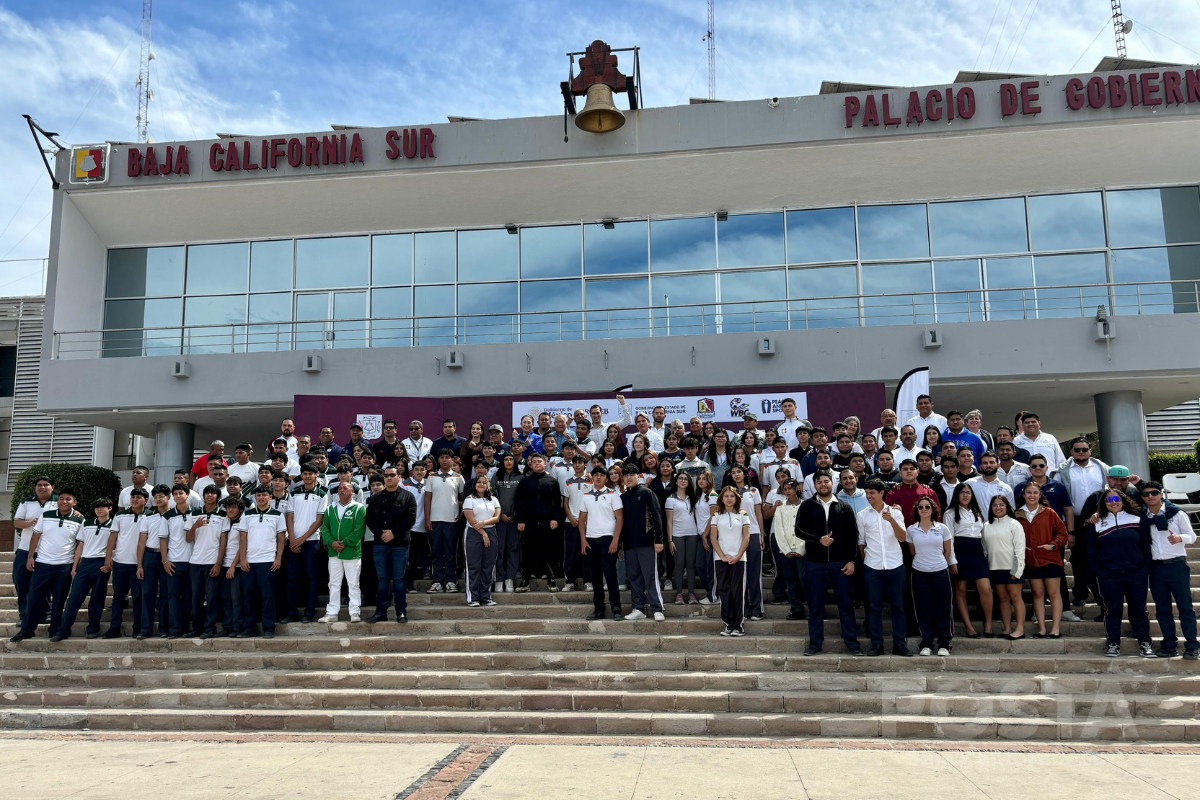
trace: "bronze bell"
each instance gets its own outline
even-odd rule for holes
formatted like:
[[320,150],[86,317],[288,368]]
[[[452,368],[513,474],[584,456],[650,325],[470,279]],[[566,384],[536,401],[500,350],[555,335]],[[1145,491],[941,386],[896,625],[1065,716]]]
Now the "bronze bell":
[[577,127],[583,130],[595,133],[601,133],[619,129],[625,122],[625,116],[615,105],[613,101],[612,90],[609,86],[601,83],[595,83],[588,87],[584,109],[576,116],[575,123]]

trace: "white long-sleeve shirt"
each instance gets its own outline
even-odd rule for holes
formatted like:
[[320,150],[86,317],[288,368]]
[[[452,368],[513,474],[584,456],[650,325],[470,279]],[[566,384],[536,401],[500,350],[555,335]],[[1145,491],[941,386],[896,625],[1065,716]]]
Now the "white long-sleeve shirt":
[[[1172,559],[1186,555],[1186,545],[1195,544],[1197,537],[1191,526],[1187,514],[1181,511],[1175,514],[1168,522],[1166,530],[1160,530],[1152,520],[1150,525],[1151,539],[1151,551],[1153,560],[1163,560]],[[1169,537],[1173,534],[1180,536],[1183,541],[1174,544],[1169,542]]]
[[1060,468],[1067,460],[1062,451],[1058,440],[1051,434],[1041,432],[1036,439],[1031,439],[1023,433],[1014,439],[1014,444],[1019,448],[1027,450],[1031,455],[1038,454],[1044,455],[1048,463],[1048,471],[1052,473]]

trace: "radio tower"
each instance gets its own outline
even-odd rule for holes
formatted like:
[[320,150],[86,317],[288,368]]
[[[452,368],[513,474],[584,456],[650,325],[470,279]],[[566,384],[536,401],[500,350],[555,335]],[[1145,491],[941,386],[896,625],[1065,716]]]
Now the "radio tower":
[[150,62],[156,57],[151,48],[151,26],[152,0],[143,0],[139,70],[139,74],[136,85],[138,93],[137,132],[138,141],[144,142],[148,141],[148,104],[153,98],[153,93],[150,86]]
[[714,39],[715,27],[715,0],[708,0],[707,8],[708,14],[708,27],[704,39],[707,43],[708,69],[708,100],[716,100],[715,43]]
[[1123,15],[1120,0],[1111,0],[1112,14],[1116,46],[1116,54],[1118,58],[1125,58],[1127,54],[1125,38],[1125,34],[1132,30],[1132,22],[1126,21]]

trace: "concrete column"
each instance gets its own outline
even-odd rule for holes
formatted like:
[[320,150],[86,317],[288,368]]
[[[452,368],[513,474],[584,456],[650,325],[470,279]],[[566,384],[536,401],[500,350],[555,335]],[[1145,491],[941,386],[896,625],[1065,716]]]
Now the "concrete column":
[[155,438],[134,435],[134,452],[135,456],[134,465],[141,465],[149,467],[153,469],[154,465],[155,449]]
[[172,485],[174,472],[178,469],[189,469],[193,462],[195,435],[195,424],[180,422],[161,422],[156,424],[154,483]]
[[1148,458],[1148,441],[1142,403],[1142,392],[1134,390],[1124,390],[1096,394],[1094,400],[1102,458],[1111,465],[1120,464],[1128,467],[1132,473],[1146,479],[1150,476]]
[[100,427],[94,428],[93,452],[91,462],[93,466],[102,467],[106,469],[112,469],[113,463],[113,453],[115,437],[113,430]]

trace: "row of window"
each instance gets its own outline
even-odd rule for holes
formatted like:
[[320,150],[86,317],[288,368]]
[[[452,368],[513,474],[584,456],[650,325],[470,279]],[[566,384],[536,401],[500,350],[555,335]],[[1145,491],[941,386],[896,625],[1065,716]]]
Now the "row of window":
[[[537,280],[654,273],[680,273],[774,266],[986,256],[1200,243],[1200,192],[1194,186],[963,201],[837,208],[680,219],[644,220],[520,228],[514,235],[503,229],[428,232],[109,250],[106,298],[170,297],[328,289]],[[556,293],[569,298],[579,292]]]

